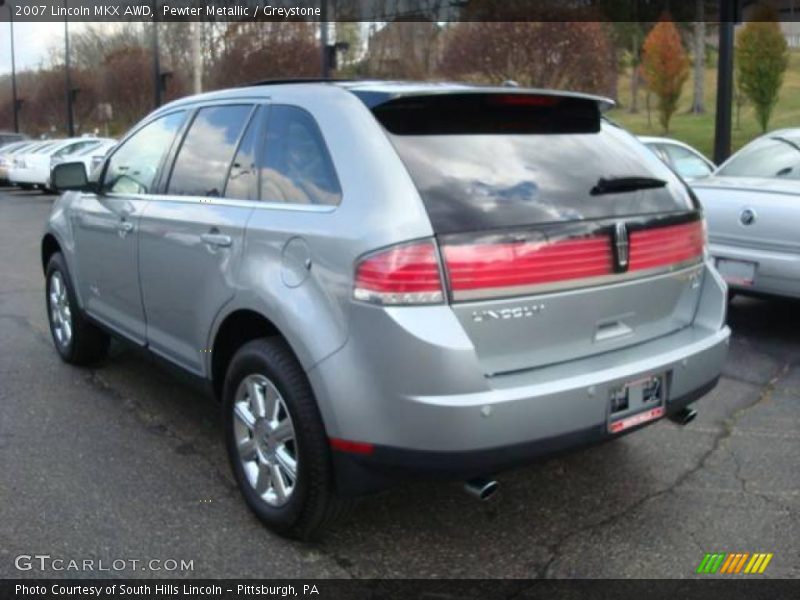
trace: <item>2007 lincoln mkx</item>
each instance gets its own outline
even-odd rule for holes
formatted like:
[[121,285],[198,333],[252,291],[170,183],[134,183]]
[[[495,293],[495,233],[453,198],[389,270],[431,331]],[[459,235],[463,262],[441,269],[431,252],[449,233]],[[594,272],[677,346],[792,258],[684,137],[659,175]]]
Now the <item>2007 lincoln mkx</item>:
[[48,312],[55,347],[66,362],[83,365],[104,357],[111,333],[139,345],[203,380],[224,404],[226,441],[233,471],[249,507],[274,530],[303,539],[322,529],[356,495],[380,489],[410,475],[463,478],[478,497],[493,492],[492,474],[546,454],[621,435],[666,416],[686,423],[694,413],[688,406],[714,387],[727,352],[726,287],[707,259],[702,211],[688,187],[630,134],[602,118],[603,98],[542,90],[383,82],[276,82],[180,99],[154,112],[132,130],[88,179],[82,165],[61,164],[51,179],[64,194],[55,204],[41,244]]

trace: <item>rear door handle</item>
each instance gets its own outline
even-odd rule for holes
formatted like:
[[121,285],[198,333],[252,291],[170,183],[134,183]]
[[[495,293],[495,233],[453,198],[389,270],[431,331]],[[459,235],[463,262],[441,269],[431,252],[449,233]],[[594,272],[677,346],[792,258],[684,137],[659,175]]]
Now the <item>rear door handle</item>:
[[117,228],[120,233],[124,235],[125,234],[132,232],[134,228],[134,224],[130,222],[126,221],[121,221],[117,224]]
[[220,247],[230,247],[232,244],[232,238],[228,235],[217,233],[205,233],[200,236],[201,240],[206,244],[213,246]]

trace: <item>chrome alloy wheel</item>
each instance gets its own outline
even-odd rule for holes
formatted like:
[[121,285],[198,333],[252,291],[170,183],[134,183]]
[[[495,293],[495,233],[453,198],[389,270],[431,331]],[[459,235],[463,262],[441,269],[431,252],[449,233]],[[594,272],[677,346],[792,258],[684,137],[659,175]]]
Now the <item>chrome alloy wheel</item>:
[[235,439],[242,468],[249,482],[260,498],[272,507],[280,507],[288,502],[296,486],[298,458],[293,422],[281,395],[273,383],[262,375],[255,374],[244,377],[237,390],[233,407],[234,413],[233,426]]
[[61,273],[55,270],[50,277],[49,295],[48,300],[50,312],[52,328],[58,344],[62,347],[68,346],[72,338],[73,326],[69,304],[67,289]]

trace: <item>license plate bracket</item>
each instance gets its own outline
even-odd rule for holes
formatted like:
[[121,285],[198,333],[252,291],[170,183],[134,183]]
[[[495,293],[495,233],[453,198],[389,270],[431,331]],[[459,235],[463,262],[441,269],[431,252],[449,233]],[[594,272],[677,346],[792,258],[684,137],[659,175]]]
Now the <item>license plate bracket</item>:
[[619,433],[631,428],[663,417],[665,413],[666,387],[667,374],[657,374],[644,376],[611,389],[609,397],[608,431],[613,434]]
[[755,262],[723,258],[716,258],[716,264],[717,270],[727,283],[734,285],[749,287],[754,284],[757,269],[757,265]]

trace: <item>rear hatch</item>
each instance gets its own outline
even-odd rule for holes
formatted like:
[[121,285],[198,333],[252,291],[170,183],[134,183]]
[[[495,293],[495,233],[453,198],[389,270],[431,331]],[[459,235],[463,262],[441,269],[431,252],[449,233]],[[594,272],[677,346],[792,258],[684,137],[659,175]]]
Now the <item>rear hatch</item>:
[[699,210],[687,187],[657,158],[627,132],[601,119],[598,99],[583,96],[503,91],[403,96],[373,107],[416,185],[431,220],[443,266],[448,301],[474,345],[486,374],[499,374],[557,363],[641,343],[687,326],[692,321],[697,302],[703,250],[703,233]]

